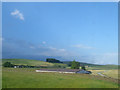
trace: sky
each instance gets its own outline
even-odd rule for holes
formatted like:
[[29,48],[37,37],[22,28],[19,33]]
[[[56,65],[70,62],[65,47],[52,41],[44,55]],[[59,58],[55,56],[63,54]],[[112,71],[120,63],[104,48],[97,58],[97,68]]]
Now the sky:
[[75,59],[77,61],[96,64],[118,64],[118,3],[116,2],[61,2],[26,2],[22,2],[24,3],[16,2],[5,2],[2,5],[2,36],[0,40],[2,40],[2,54],[3,58],[22,58],[27,59],[44,60],[47,58],[54,58],[58,59],[62,61],[71,61]]

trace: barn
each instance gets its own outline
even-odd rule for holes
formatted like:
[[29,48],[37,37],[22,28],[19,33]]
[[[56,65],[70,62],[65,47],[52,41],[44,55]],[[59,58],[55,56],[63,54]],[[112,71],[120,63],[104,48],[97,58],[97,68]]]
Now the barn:
[[86,74],[91,74],[91,72],[89,71],[84,70],[80,69],[38,69],[40,70],[36,70],[36,72],[52,72],[65,73],[73,73]]

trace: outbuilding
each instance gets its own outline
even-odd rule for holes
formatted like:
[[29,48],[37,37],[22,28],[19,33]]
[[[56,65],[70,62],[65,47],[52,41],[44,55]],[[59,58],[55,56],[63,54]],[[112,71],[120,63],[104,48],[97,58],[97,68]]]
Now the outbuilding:
[[76,72],[76,73],[80,73],[83,74],[81,73],[86,74],[91,74],[92,72],[91,71],[81,70]]
[[76,73],[87,74],[91,74],[91,72],[89,71],[84,70],[80,69],[38,69],[40,70],[36,70],[36,72],[52,72],[65,73]]

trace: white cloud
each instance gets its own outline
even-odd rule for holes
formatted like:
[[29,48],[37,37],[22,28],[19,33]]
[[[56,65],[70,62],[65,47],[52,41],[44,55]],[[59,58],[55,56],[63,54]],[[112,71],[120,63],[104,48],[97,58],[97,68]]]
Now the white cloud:
[[58,49],[53,47],[49,47],[49,49],[60,52],[63,52],[67,50],[64,49]]
[[0,37],[0,41],[6,40],[4,38]]
[[63,52],[67,50],[64,49],[59,49],[59,51]]
[[71,46],[74,47],[84,49],[93,49],[93,47],[87,46],[80,44],[76,45]]
[[49,49],[53,50],[57,50],[57,49],[53,47],[49,47]]
[[44,41],[41,43],[46,44],[46,42]]
[[48,47],[44,47],[44,49],[47,49],[43,51],[38,53],[39,55],[52,56],[64,56],[69,55],[67,51],[65,49],[61,49],[50,46]]
[[15,9],[12,13],[11,11],[11,15],[16,17],[17,18],[21,19],[19,20],[24,20],[24,16],[23,15],[19,10]]
[[[101,53],[93,53],[87,54],[74,52],[73,50],[71,51],[67,50],[63,48],[57,48],[44,45],[40,46],[39,46],[32,44],[31,44],[27,42],[21,42],[21,41],[19,42],[18,40],[16,41],[12,39],[9,39],[5,38],[5,40],[3,43],[4,43],[3,48],[4,55],[5,57],[5,54],[7,59],[7,55],[14,54],[13,56],[17,57],[18,54],[18,56],[21,55],[32,55],[38,57],[42,55],[45,56],[50,56],[55,57],[53,56],[57,57],[55,56],[62,58],[61,61],[62,59],[65,60],[75,60],[73,59],[80,61],[80,62],[84,62],[98,64],[117,64],[118,62],[118,54],[117,52]],[[0,36],[0,40],[4,40],[4,38],[1,38]],[[1,42],[0,45],[1,46],[2,46]]]
[[118,53],[104,53],[102,54],[97,54],[93,55],[95,56],[95,64],[118,64]]

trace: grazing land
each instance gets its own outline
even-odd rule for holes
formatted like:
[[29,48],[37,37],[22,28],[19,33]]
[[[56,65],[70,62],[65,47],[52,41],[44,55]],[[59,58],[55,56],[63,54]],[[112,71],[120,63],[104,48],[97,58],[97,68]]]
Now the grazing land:
[[[2,81],[2,87],[5,88],[117,88],[118,86],[118,66],[116,65],[97,65],[84,63],[80,63],[85,65],[87,70],[92,71],[92,74],[86,75],[88,74],[72,74],[54,73],[39,73],[35,72],[36,69],[40,69],[38,68],[4,68],[3,66]],[[66,63],[51,63],[37,60],[21,59],[3,59],[2,61],[3,63],[7,62],[11,62],[12,64],[19,65],[23,65],[40,66],[45,66],[48,68],[52,67],[53,68],[63,68],[61,67],[67,68],[69,69],[70,67],[68,62]],[[99,73],[106,76],[106,77],[100,75],[97,73]]]
[[100,66],[95,66],[87,67],[87,70],[90,70],[92,73],[92,75],[98,75],[101,76],[97,73],[99,73],[107,77],[114,78],[115,79],[119,79],[118,76],[119,68],[118,70],[118,65],[98,65]]
[[58,63],[51,63],[43,61],[37,60],[23,59],[2,59],[2,63],[9,62],[11,62],[13,64],[20,65],[24,65],[37,66],[51,67],[67,67],[67,65],[66,64]]
[[2,67],[0,65],[0,90],[2,86]]
[[114,70],[118,69],[118,65],[94,65],[87,68],[89,70]]
[[117,81],[114,79],[110,78],[110,79],[99,76],[83,74],[71,74],[55,73],[36,73],[35,70],[37,69],[27,68],[3,68],[3,79],[2,77],[3,88],[117,88],[118,86]]
[[46,62],[38,60],[34,60],[26,59],[2,59],[3,64],[5,62],[10,62],[14,64],[21,65],[21,64],[24,65],[41,65],[52,66],[54,64]]
[[89,70],[92,71],[93,76],[94,75],[98,75],[98,73],[100,73],[105,76],[108,77],[115,78],[113,79],[118,79],[118,70]]

